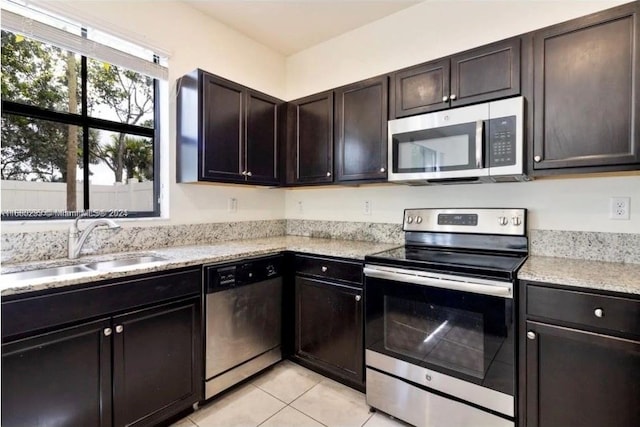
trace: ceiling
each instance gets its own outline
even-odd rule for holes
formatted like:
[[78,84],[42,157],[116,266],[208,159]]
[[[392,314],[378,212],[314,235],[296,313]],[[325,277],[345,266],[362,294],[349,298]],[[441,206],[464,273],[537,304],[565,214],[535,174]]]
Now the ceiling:
[[422,0],[249,0],[183,0],[187,4],[265,45],[288,56],[317,44],[421,2]]

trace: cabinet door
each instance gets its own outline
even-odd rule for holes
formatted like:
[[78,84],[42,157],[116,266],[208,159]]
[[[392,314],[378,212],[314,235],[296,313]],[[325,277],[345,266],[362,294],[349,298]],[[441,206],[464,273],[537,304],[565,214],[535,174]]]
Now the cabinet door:
[[205,74],[202,81],[203,98],[202,103],[203,125],[203,139],[201,143],[202,158],[201,169],[202,179],[207,180],[226,182],[244,182],[244,177],[241,173],[242,160],[244,156],[243,131],[244,113],[243,98],[243,86],[211,75]]
[[628,427],[640,425],[640,342],[623,339],[528,321],[525,326],[529,337],[526,341],[526,427],[592,427],[611,426]]
[[278,170],[278,140],[279,128],[278,124],[279,100],[252,90],[247,90],[246,95],[246,146],[245,165],[242,171],[247,173],[247,181],[251,183],[277,185],[279,177]]
[[200,298],[187,300],[143,310],[113,318],[114,332],[114,347],[113,351],[114,363],[114,426],[143,425],[154,425],[160,420],[190,406],[201,398],[202,382],[200,332]]
[[1,402],[2,426],[8,427],[41,426],[102,426],[106,427],[111,425],[111,346],[110,323],[107,319],[94,322],[8,343],[2,345],[2,398]]
[[[534,90],[535,94],[533,164],[534,171],[565,168],[564,173],[575,173],[581,171],[602,171],[633,168],[620,166],[640,163],[640,84],[639,73],[640,50],[639,1],[624,6],[559,25],[534,33]],[[548,171],[536,175],[553,173]]]
[[296,333],[295,337],[296,355],[306,359],[320,367],[331,371],[343,377],[348,377],[360,383],[363,381],[363,345],[362,290],[321,281],[296,277],[295,284],[296,312]]
[[449,108],[450,80],[450,60],[448,59],[431,62],[396,72],[393,77],[394,105],[394,111],[393,118],[397,118]]
[[382,180],[386,180],[387,156],[388,88],[388,77],[384,76],[371,79],[341,88],[336,91],[336,102],[335,109],[336,129],[335,133],[336,143],[336,181]]
[[516,38],[486,46],[453,56],[451,60],[451,88],[450,98],[452,107],[487,101],[520,94],[520,39]]
[[333,92],[329,91],[302,99],[291,103],[289,113],[290,132],[288,148],[289,152],[287,168],[287,183],[296,184],[329,183],[333,181],[333,105],[334,97]]

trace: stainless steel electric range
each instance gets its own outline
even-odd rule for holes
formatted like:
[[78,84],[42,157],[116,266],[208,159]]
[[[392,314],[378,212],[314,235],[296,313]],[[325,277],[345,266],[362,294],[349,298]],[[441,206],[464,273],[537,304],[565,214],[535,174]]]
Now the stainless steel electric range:
[[517,271],[527,258],[526,209],[408,209],[404,213],[405,246],[365,257],[365,330],[366,396],[368,405],[419,427],[513,427],[515,423],[516,358],[515,353],[516,289],[515,284]]

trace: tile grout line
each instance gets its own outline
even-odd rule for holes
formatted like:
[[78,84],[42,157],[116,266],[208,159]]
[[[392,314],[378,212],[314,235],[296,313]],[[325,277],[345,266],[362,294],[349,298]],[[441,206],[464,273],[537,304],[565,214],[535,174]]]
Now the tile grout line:
[[287,406],[300,413],[315,421],[325,427],[329,427],[327,425],[316,419],[310,415],[292,406],[288,405]]

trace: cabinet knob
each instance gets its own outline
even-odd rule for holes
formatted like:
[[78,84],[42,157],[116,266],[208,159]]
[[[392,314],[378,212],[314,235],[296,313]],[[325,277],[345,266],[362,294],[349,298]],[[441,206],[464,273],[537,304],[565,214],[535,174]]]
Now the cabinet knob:
[[322,272],[327,272],[328,268],[327,266],[322,266],[321,269]]
[[251,175],[252,177],[252,172],[250,171],[249,171],[245,174],[250,177]]
[[240,173],[244,176],[248,175],[247,174],[247,171],[243,171]]
[[116,333],[122,333],[123,331],[123,326],[121,325],[117,325],[115,329],[116,331]]
[[328,177],[332,176],[331,175],[331,172],[327,172],[326,175]]
[[455,94],[451,94],[450,97],[450,98],[453,102],[457,97]]
[[540,162],[541,160],[541,156],[537,155],[534,157],[534,161],[536,162]]
[[594,315],[599,318],[602,318],[604,316],[604,312],[603,309],[599,308],[596,308],[594,311]]
[[355,297],[355,301],[358,302],[361,300],[361,296],[360,295],[356,295]]
[[449,97],[447,96],[443,96],[442,100],[443,102],[447,102],[449,99]]
[[531,340],[537,339],[536,338],[536,333],[532,331],[528,331],[527,334],[527,338]]
[[112,329],[110,328],[105,328],[103,331],[104,335],[106,336],[110,336],[112,333]]
[[381,169],[380,167],[380,172],[383,173],[387,170],[383,167]]

